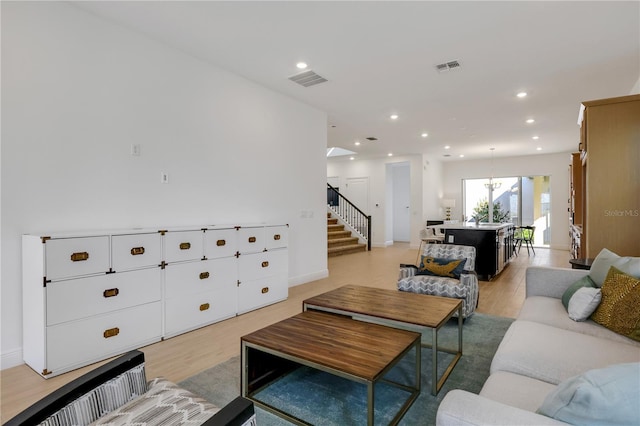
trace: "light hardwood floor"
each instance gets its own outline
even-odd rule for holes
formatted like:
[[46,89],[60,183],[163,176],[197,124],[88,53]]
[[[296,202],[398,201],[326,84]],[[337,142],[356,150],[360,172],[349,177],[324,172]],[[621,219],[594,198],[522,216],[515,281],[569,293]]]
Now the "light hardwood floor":
[[[353,284],[392,289],[396,288],[399,263],[415,263],[418,249],[412,249],[406,244],[399,243],[387,248],[375,248],[369,252],[357,253],[328,259],[329,277],[324,279],[290,288],[289,298],[285,301],[142,348],[146,359],[147,378],[163,376],[174,382],[178,382],[239,354],[240,350],[240,337],[265,326],[301,312],[303,300],[310,297],[346,284]],[[509,317],[516,317],[524,299],[525,293],[524,281],[526,268],[531,265],[569,267],[569,251],[536,248],[536,254],[529,256],[523,249],[498,277],[489,282],[480,281],[480,298],[477,312]],[[0,371],[0,417],[3,423],[34,402],[70,381],[103,363],[98,363],[46,380],[24,365]]]

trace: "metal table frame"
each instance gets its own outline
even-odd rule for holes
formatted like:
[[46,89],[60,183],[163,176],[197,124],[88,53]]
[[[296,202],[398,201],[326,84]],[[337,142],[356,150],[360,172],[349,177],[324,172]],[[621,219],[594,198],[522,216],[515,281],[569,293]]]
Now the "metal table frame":
[[[375,384],[383,382],[411,393],[390,424],[396,425],[420,394],[421,390],[421,340],[419,336],[414,343],[396,357],[382,372],[377,379],[372,381],[356,376],[310,361],[306,360],[258,345],[241,340],[241,393],[243,397],[249,399],[262,408],[297,425],[310,425],[303,420],[255,398],[255,394],[259,392],[270,384],[270,382],[257,389],[249,392],[249,350],[253,349],[262,352],[322,371],[360,383],[367,385],[367,425],[374,426],[374,416]],[[384,379],[385,375],[413,349],[415,349],[415,371],[416,375],[414,387]]]
[[[444,320],[439,327],[433,327],[421,326],[416,324],[382,318],[372,315],[367,315],[339,309],[329,308],[314,305],[303,302],[303,311],[312,310],[321,311],[343,315],[350,316],[354,319],[361,318],[365,320],[379,323],[382,319],[385,325],[395,326],[399,328],[405,328],[408,326],[418,327],[422,329],[431,329],[431,344],[420,344],[423,347],[432,349],[432,380],[431,393],[435,396],[439,391],[457,363],[462,355],[462,335],[463,323],[462,302],[458,308],[458,349],[442,348],[438,347],[438,332],[442,326],[450,319],[451,319],[456,311],[452,311]],[[454,357],[447,367],[442,376],[438,379],[437,367],[438,355],[438,351],[454,354]]]

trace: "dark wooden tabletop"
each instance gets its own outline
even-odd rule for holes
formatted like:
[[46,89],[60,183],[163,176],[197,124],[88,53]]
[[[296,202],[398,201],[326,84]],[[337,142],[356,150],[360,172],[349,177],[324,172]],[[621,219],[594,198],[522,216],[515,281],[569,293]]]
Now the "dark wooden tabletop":
[[303,304],[338,310],[393,320],[405,323],[434,328],[439,328],[443,323],[463,302],[459,299],[447,298],[400,291],[361,286],[347,285],[303,301]]
[[379,379],[382,372],[402,354],[413,345],[419,344],[421,335],[418,333],[354,320],[342,316],[319,312],[308,311],[284,320],[242,337],[242,341],[269,349],[373,382]]

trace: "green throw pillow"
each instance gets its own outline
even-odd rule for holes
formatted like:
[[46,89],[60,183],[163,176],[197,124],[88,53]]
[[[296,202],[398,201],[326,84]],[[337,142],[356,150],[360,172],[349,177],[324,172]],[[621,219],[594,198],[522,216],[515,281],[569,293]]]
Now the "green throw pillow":
[[637,382],[640,375],[640,363],[629,363],[612,365],[601,369],[590,370],[582,374],[566,380],[558,385],[545,399],[537,413],[574,425],[598,425],[617,426],[638,424],[640,416],[640,387]]
[[574,283],[570,286],[565,291],[561,299],[564,306],[568,312],[568,307],[570,299],[575,293],[578,289],[585,287],[596,288],[596,285],[592,279],[587,275],[582,278]]
[[417,275],[428,275],[455,278],[459,279],[464,270],[466,259],[455,259],[439,258],[427,256],[422,256],[420,264],[417,271]]

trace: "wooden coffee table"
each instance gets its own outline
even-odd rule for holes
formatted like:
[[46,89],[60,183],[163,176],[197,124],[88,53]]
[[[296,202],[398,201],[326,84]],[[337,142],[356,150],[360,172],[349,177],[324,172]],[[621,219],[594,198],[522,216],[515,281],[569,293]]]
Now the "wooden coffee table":
[[[420,393],[421,354],[420,333],[352,320],[343,316],[311,311],[299,314],[242,337],[241,342],[241,379],[242,395],[267,410],[297,424],[306,424],[303,420],[255,398],[257,392],[300,365],[304,365],[360,383],[367,384],[367,425],[374,425],[374,403],[375,385],[381,381],[408,391],[410,395],[391,423],[396,425]],[[410,350],[415,350],[415,384],[411,386],[382,379]]]
[[[400,326],[412,325],[431,329],[432,337],[431,345],[421,345],[432,349],[432,394],[436,395],[461,357],[462,353],[462,326],[463,322],[462,307],[462,300],[449,298],[361,286],[348,285],[303,301],[303,311],[311,310],[322,311],[351,316],[355,315],[367,319],[383,319],[391,325],[396,324]],[[458,350],[438,347],[438,332],[443,325],[458,311]],[[438,351],[450,353],[455,355],[440,379],[438,379],[437,368]]]

